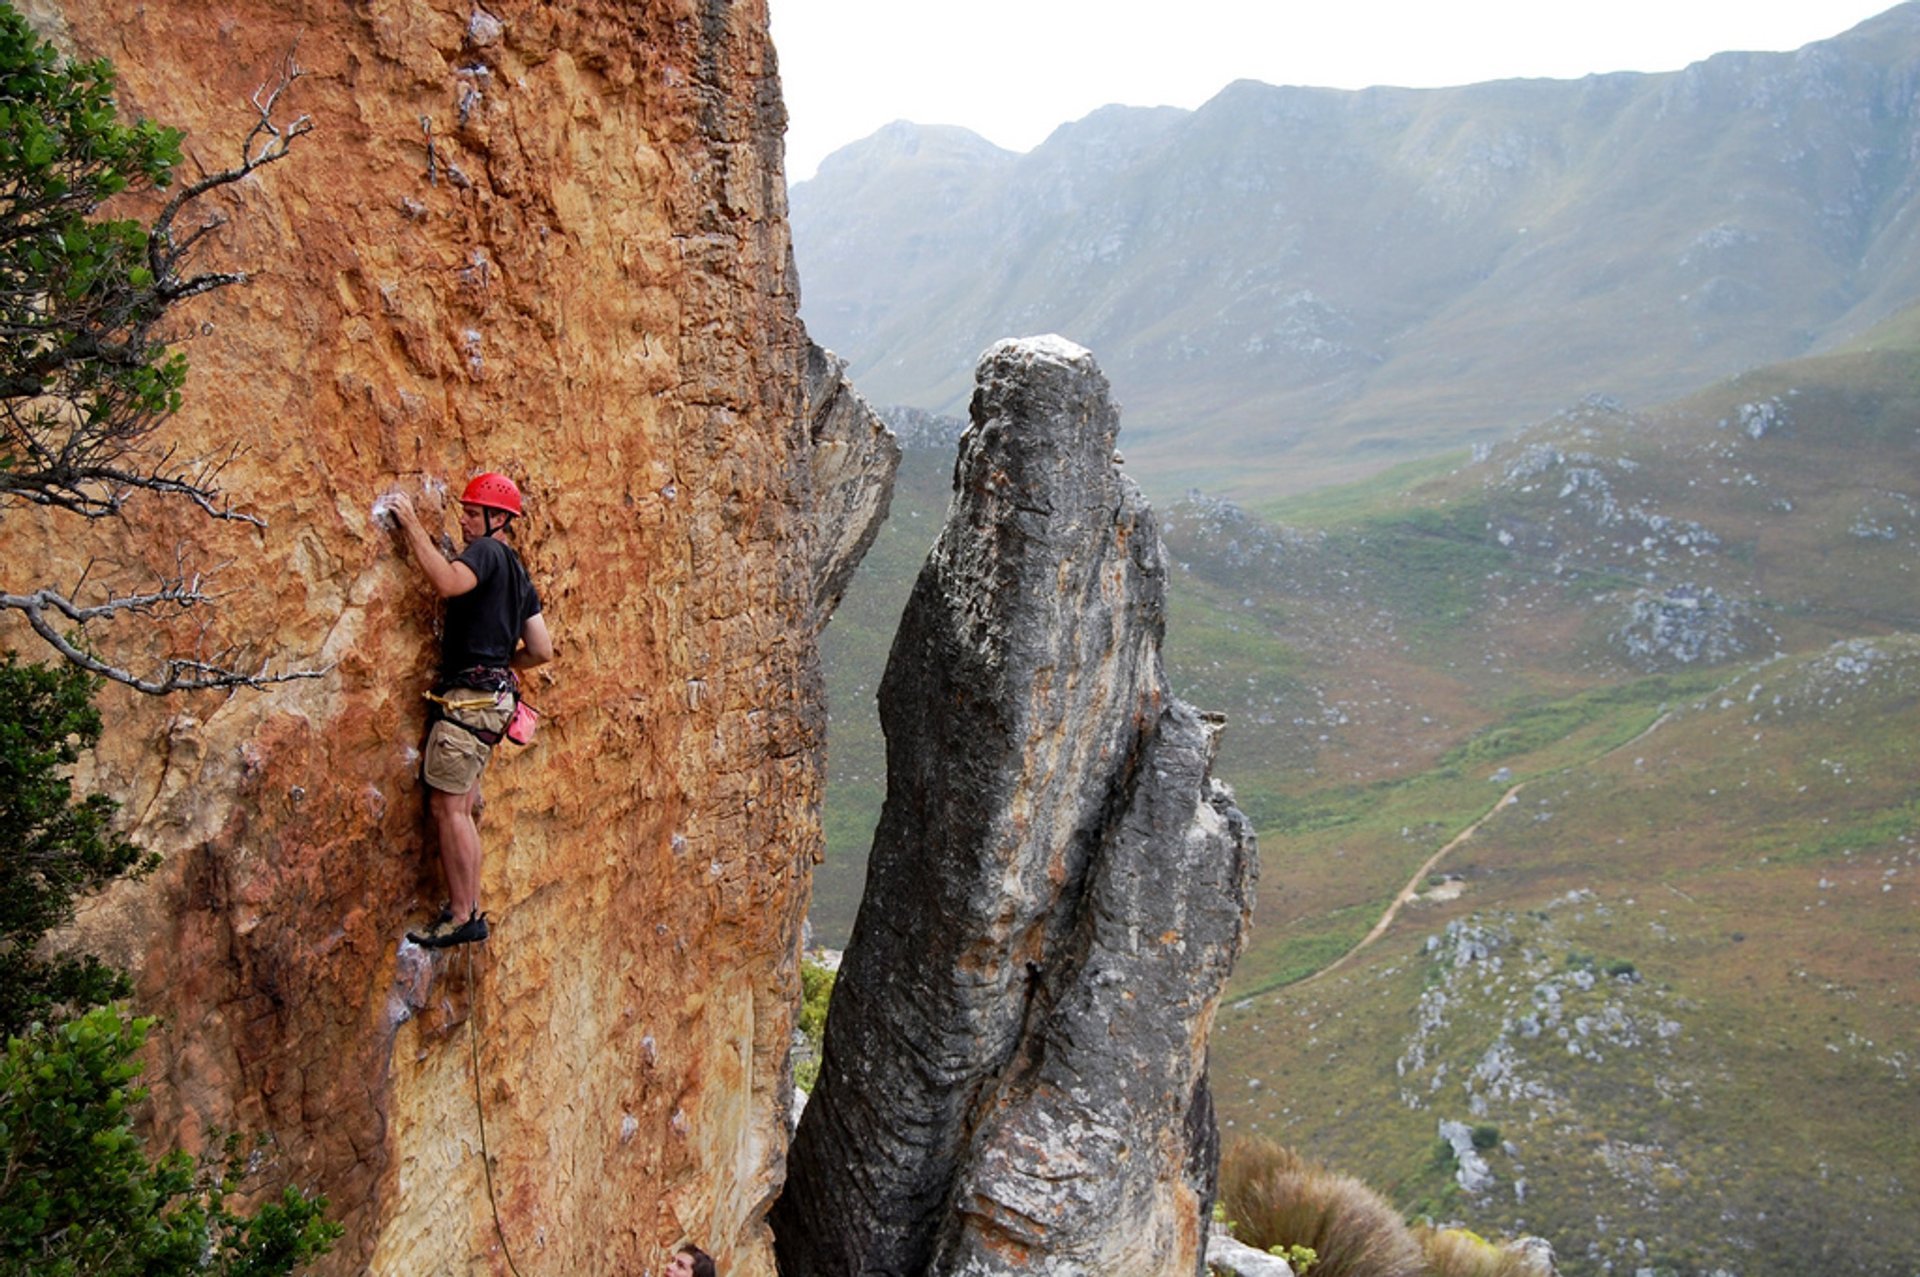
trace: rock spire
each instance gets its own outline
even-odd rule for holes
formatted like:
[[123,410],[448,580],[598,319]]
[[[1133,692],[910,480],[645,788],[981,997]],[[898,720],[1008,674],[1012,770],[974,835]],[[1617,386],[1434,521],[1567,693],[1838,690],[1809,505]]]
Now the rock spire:
[[1247,924],[1256,859],[1253,832],[1210,771],[1218,722],[1172,697],[1161,662],[1167,566],[1151,510],[1113,456],[1119,417],[1091,354],[1055,336],[1002,342],[982,356],[946,525],[917,582],[879,691],[890,778],[862,904],[830,1014],[821,1079],[800,1126],[773,1226],[785,1274],[1195,1273],[1201,1269],[1217,1139],[1206,1080],[1207,1030]]

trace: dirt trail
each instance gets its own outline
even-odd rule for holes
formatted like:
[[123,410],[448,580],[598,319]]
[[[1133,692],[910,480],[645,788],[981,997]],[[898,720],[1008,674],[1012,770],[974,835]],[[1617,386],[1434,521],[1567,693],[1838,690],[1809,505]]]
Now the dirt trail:
[[1446,855],[1470,837],[1504,807],[1515,802],[1524,785],[1515,784],[1489,809],[1435,852],[1415,872],[1372,928],[1360,941],[1334,962],[1298,983],[1306,984],[1335,972],[1351,960],[1386,932],[1403,906],[1416,894],[1422,881]]
[[[1513,786],[1489,809],[1441,847],[1417,869],[1368,933],[1349,950],[1329,965],[1296,983],[1305,985],[1335,972],[1356,957],[1386,932],[1402,909],[1417,893],[1422,882],[1447,855],[1470,837],[1503,808],[1515,802],[1524,787],[1524,783]],[[1669,720],[1671,711],[1660,714],[1644,729],[1628,740],[1596,756],[1589,762],[1597,762],[1639,743]]]

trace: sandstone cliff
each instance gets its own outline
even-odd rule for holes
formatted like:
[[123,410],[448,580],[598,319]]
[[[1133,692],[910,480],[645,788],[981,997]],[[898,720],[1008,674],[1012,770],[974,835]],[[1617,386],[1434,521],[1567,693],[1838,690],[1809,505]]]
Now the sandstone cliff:
[[[785,1152],[793,965],[818,836],[823,720],[812,634],[833,567],[815,562],[804,338],[796,318],[778,138],[784,123],[763,3],[720,0],[171,0],[164,4],[34,0],[35,19],[70,49],[115,60],[128,108],[188,128],[189,169],[225,166],[251,120],[248,96],[294,42],[309,73],[288,100],[316,122],[291,159],[232,191],[215,255],[256,278],[195,305],[187,406],[169,431],[187,450],[243,445],[226,486],[269,525],[257,534],[137,500],[125,530],[72,528],[10,509],[0,521],[8,572],[71,583],[84,564],[134,580],[145,563],[227,563],[217,628],[282,666],[327,666],[325,679],[262,693],[149,701],[105,692],[110,737],[92,779],[125,801],[139,838],[168,857],[156,878],[116,893],[85,920],[95,943],[137,968],[142,1006],[166,1017],[151,1054],[153,1128],[191,1146],[217,1127],[270,1134],[269,1187],[291,1180],[326,1192],[349,1229],[328,1270],[401,1274],[505,1271],[482,1175],[468,1033],[477,1029],[487,1134],[503,1230],[524,1272],[641,1274],[687,1237],[713,1249],[730,1275],[771,1271],[763,1218]],[[437,606],[369,508],[391,486],[436,495],[484,467],[521,480],[532,512],[516,538],[544,595],[560,658],[528,688],[546,718],[536,746],[499,757],[487,780],[485,895],[496,933],[480,952],[432,959],[399,940],[439,899],[412,776]],[[108,636],[131,659],[195,637],[163,624]],[[31,652],[32,637],[8,628],[0,642]]]
[[1171,696],[1161,663],[1166,565],[1152,511],[1114,463],[1118,416],[1090,354],[1055,337],[1002,343],[983,355],[947,523],[912,593],[880,692],[889,781],[861,907],[830,1010],[821,1078],[802,1120],[774,1221],[782,1272],[804,1277],[867,1273],[1195,1274],[1201,1270],[1217,1147],[1205,1072],[1207,1029],[1248,920],[1255,858],[1252,831],[1210,774],[1215,724]]

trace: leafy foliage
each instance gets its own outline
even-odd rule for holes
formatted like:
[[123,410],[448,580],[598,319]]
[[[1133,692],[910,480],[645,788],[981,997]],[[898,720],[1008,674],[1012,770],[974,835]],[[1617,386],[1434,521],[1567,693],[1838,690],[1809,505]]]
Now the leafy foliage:
[[97,1008],[68,1023],[10,1038],[0,1059],[0,1275],[167,1277],[190,1274],[256,1277],[285,1273],[326,1251],[341,1229],[323,1218],[327,1202],[290,1188],[251,1217],[235,1213],[228,1199],[242,1176],[245,1159],[232,1141],[221,1158],[197,1163],[178,1151],[150,1164],[132,1125],[131,1110],[146,1094],[132,1085],[139,1068],[135,1058],[153,1021],[125,1018],[112,1008]]
[[828,1007],[836,980],[836,973],[823,965],[807,961],[802,965],[803,1003],[798,1027],[812,1040],[818,1041],[824,1032]]
[[128,189],[167,187],[180,157],[180,132],[143,120],[120,123],[114,102],[115,74],[106,60],[69,63],[9,6],[0,9],[0,266],[0,494],[86,513],[116,505],[121,481],[112,449],[133,440],[177,407],[186,369],[184,357],[169,353],[153,328],[180,292],[161,245],[150,245],[147,228],[134,218],[96,218],[102,203]]
[[804,1038],[808,1049],[800,1053],[795,1066],[795,1083],[802,1091],[810,1093],[818,1076],[823,1053],[824,1035],[828,1009],[836,979],[835,971],[819,963],[802,961],[803,999],[797,1026]]
[[1312,1247],[1294,1244],[1286,1246],[1276,1245],[1268,1248],[1268,1252],[1286,1261],[1296,1277],[1308,1277],[1308,1273],[1318,1261],[1318,1256]]
[[[150,1162],[132,1123],[140,1049],[152,1024],[104,1004],[131,991],[127,977],[90,954],[44,955],[44,937],[74,920],[75,899],[158,863],[110,826],[118,804],[102,793],[75,798],[67,770],[100,739],[101,718],[90,702],[101,674],[150,692],[268,681],[193,660],[170,662],[163,678],[144,680],[99,660],[83,642],[54,628],[49,610],[73,623],[206,601],[196,577],[84,607],[51,590],[0,594],[0,606],[17,612],[70,663],[53,669],[21,664],[11,651],[0,662],[0,1117],[0,1274],[106,1277],[211,1273],[237,1277],[279,1275],[326,1251],[341,1230],[324,1219],[326,1201],[290,1187],[248,1216],[229,1205],[248,1163],[235,1139],[218,1156],[196,1160],[177,1150]],[[199,196],[281,156],[305,122],[283,131],[272,124],[270,96],[239,165],[194,182],[167,201],[152,225],[98,215],[104,203],[130,190],[167,188],[180,158],[180,132],[146,121],[120,122],[109,62],[70,62],[34,34],[13,6],[0,2],[0,509],[19,501],[94,518],[116,515],[129,489],[186,497],[220,518],[211,481],[219,467],[150,454],[150,432],[178,407],[187,367],[158,329],[172,305],[241,276],[179,272],[216,217],[176,240],[174,219]]]
[[[170,188],[181,159],[181,132],[146,120],[120,121],[114,96],[115,72],[107,60],[71,62],[37,36],[13,7],[0,1],[0,512],[23,503],[93,519],[116,517],[131,492],[189,500],[213,518],[262,523],[225,505],[216,482],[233,454],[185,457],[158,443],[154,431],[179,408],[188,366],[163,329],[178,304],[245,278],[244,273],[190,271],[197,248],[224,220],[210,213],[189,230],[176,225],[201,197],[285,156],[293,139],[311,128],[305,116],[284,128],[272,119],[280,94],[301,73],[289,57],[278,86],[255,96],[257,118],[237,164],[185,184],[165,200],[150,225],[132,217],[102,215],[115,197]],[[143,677],[113,664],[64,630],[125,615],[145,616],[202,606],[211,600],[200,577],[184,567],[152,588],[115,592],[89,603],[50,587],[26,588],[0,581],[0,608],[21,613],[38,636],[70,663],[149,693],[261,684],[315,672],[276,676],[229,667],[225,658],[175,657],[158,676]]]
[[102,723],[90,700],[97,681],[79,669],[22,664],[9,652],[0,664],[0,1034],[17,1034],[62,1005],[92,1006],[129,992],[125,978],[91,955],[46,957],[38,951],[43,937],[73,920],[75,896],[87,894],[130,872],[144,872],[156,862],[109,828],[117,804],[105,795],[91,794],[75,802],[65,769],[98,740]]

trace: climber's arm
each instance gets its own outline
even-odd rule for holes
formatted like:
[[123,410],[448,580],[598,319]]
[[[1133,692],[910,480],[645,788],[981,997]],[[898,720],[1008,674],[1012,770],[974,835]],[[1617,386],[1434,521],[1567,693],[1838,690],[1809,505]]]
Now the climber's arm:
[[536,613],[524,623],[520,636],[522,645],[514,654],[510,662],[513,668],[523,670],[547,663],[555,657],[551,638],[542,614]]
[[464,563],[448,559],[437,546],[420,519],[410,499],[403,492],[392,496],[391,506],[416,561],[440,598],[445,599],[464,594],[476,588],[479,580],[473,570]]

